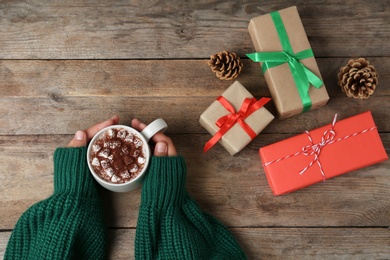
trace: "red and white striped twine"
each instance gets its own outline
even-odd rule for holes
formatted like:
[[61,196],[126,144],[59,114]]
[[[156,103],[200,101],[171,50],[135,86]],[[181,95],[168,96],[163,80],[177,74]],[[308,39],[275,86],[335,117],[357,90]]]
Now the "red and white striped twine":
[[334,127],[336,123],[337,119],[337,114],[335,114],[333,121],[331,125],[330,129],[325,131],[320,142],[315,145],[309,132],[310,131],[305,131],[311,144],[305,146],[299,151],[293,154],[291,154],[263,164],[264,167],[281,161],[302,154],[307,156],[314,155],[314,159],[303,169],[298,173],[301,175],[305,173],[316,161],[318,165],[324,182],[326,180],[326,176],[319,158],[321,151],[321,149],[327,145],[347,139],[351,137],[371,131],[377,128],[376,126],[342,137],[335,139],[335,134]]

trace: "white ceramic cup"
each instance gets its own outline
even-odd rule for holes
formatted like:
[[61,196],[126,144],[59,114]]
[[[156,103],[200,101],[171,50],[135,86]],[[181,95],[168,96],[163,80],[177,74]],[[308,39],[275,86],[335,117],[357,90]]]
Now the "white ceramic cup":
[[[87,160],[90,171],[95,180],[102,186],[107,189],[116,192],[126,192],[131,191],[141,186],[145,176],[150,161],[151,155],[151,151],[150,147],[148,143],[151,138],[158,132],[163,132],[167,129],[167,125],[165,121],[161,118],[155,120],[146,127],[140,132],[133,128],[128,126],[122,125],[113,125],[105,128],[99,131],[92,139],[89,144],[87,152]],[[90,158],[92,152],[91,151],[92,147],[96,140],[100,138],[102,134],[110,129],[125,129],[126,131],[135,135],[142,140],[143,144],[143,153],[145,157],[146,162],[143,168],[134,179],[124,183],[115,183],[109,182],[100,177],[94,170],[91,164],[92,157]]]

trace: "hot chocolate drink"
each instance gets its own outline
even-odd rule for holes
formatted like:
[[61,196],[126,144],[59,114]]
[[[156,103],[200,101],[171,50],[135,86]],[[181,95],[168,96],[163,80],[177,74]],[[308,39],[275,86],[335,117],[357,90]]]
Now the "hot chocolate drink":
[[111,128],[101,134],[91,146],[90,155],[90,164],[97,175],[104,180],[116,184],[127,182],[137,177],[140,172],[144,169],[146,162],[146,156],[145,149],[147,144],[143,144],[142,139],[137,134],[130,132],[123,128]]

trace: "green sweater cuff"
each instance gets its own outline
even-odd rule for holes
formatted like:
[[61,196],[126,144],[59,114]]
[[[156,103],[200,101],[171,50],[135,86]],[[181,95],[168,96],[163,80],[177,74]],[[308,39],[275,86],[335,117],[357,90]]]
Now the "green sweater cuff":
[[152,157],[150,167],[142,188],[142,199],[144,204],[153,205],[154,208],[161,208],[181,206],[185,198],[186,168],[184,157],[176,156],[178,157]]
[[85,147],[80,147],[78,148],[57,148],[54,154],[54,194],[65,193],[72,193],[80,195],[87,197],[96,196],[96,190],[94,182],[90,172],[89,171],[86,158],[87,148]]

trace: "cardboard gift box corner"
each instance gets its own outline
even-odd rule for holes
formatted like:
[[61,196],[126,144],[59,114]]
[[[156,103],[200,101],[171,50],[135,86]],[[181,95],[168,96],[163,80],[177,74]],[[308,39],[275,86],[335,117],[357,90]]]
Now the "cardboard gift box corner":
[[[264,71],[264,62],[261,62],[265,79],[269,90],[278,113],[279,120],[310,110],[318,108],[325,105],[329,99],[327,91],[323,83],[321,87],[317,88],[310,85],[308,92],[309,101],[311,101],[311,106],[304,107],[302,99],[298,90],[292,70],[287,62],[277,66],[269,68]],[[287,52],[283,48],[277,28],[271,16],[272,12],[251,19],[248,26],[248,30],[256,52]],[[311,47],[297,9],[297,7],[293,6],[288,8],[277,11],[280,16],[293,52],[295,54],[307,50],[311,52]],[[305,67],[321,80],[322,80],[319,68],[314,56],[299,60]]]
[[[233,127],[228,130],[221,138],[219,142],[232,156],[242,150],[246,145],[250,143],[252,139],[237,122]],[[221,129],[215,124],[220,118],[230,114],[230,112],[219,102],[216,99],[201,115],[199,121],[202,126],[213,136]],[[224,97],[234,108],[238,112],[243,102],[247,98],[252,99],[253,97],[249,91],[239,82],[237,80],[224,91],[221,96]],[[251,128],[257,136],[275,117],[263,106],[255,111],[244,120]]]
[[343,174],[387,160],[388,156],[379,135],[370,111],[368,111],[339,121],[335,121],[334,126],[330,124],[292,137],[258,149],[269,185],[276,196],[288,193],[337,176]]

